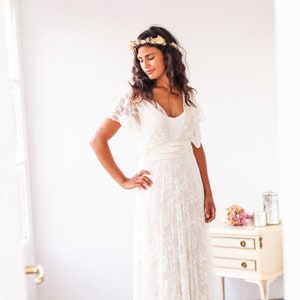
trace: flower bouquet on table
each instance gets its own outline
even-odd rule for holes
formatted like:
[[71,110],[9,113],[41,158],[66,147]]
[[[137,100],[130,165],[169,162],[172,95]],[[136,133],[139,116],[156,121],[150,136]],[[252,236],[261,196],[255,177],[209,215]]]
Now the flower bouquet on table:
[[248,219],[251,219],[251,216],[245,212],[245,209],[240,206],[236,204],[232,204],[231,206],[227,207],[226,222],[228,225],[233,226],[242,226],[246,225]]

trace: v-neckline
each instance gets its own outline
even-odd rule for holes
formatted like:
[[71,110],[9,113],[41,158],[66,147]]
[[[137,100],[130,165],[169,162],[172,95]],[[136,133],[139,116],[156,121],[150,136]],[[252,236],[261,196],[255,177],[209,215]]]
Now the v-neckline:
[[183,115],[185,111],[185,104],[183,100],[182,101],[182,109],[183,109],[181,113],[178,115],[173,117],[168,115],[164,109],[157,101],[153,100],[155,106],[156,104],[158,108],[157,110],[159,110],[162,114],[168,118],[173,119],[175,119]]

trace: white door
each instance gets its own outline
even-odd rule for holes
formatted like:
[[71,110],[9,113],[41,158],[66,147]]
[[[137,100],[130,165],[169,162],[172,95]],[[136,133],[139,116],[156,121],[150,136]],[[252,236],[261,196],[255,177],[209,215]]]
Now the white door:
[[11,300],[37,300],[37,285],[43,282],[43,268],[35,265],[34,244],[30,200],[26,135],[26,130],[24,117],[22,91],[20,76],[17,36],[17,25],[15,11],[15,1],[3,0],[0,4],[0,123],[0,232],[1,239],[0,244],[0,263],[1,267],[0,276],[0,299]]

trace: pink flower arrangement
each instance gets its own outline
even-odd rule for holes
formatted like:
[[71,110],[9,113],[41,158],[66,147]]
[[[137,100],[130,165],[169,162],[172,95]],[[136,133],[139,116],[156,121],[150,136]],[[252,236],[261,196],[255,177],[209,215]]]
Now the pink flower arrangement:
[[247,219],[250,219],[250,215],[245,212],[244,208],[240,207],[239,205],[233,204],[227,208],[227,224],[231,225],[232,226],[242,226],[246,225]]

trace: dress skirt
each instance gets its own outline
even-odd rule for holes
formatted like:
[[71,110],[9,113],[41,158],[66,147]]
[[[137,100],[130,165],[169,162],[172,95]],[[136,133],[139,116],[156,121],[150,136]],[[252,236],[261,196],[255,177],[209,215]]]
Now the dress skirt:
[[209,228],[204,217],[204,193],[200,173],[190,143],[174,143],[155,148],[143,154],[140,167],[151,172],[150,176],[154,184],[146,190],[141,189],[137,191],[134,232],[134,253],[133,257],[134,269],[134,300],[217,300],[216,281],[211,250]]

